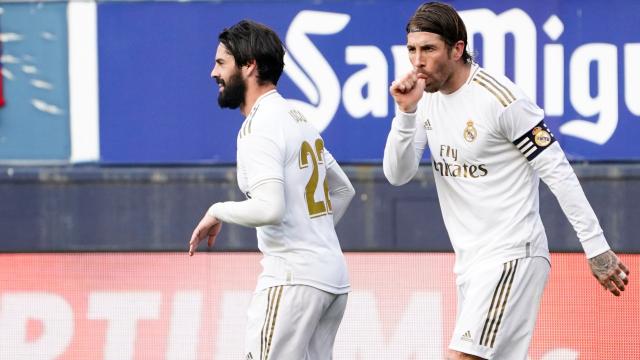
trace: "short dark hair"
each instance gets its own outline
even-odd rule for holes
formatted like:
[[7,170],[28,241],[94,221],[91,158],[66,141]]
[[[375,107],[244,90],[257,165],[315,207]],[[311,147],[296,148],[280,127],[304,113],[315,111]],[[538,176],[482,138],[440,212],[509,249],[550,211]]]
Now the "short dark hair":
[[223,30],[219,35],[218,39],[233,56],[238,68],[249,64],[252,60],[256,61],[258,76],[258,83],[263,85],[266,81],[276,85],[283,71],[284,65],[284,47],[278,35],[270,28],[262,24],[249,20],[242,20],[236,24]]
[[441,37],[447,46],[452,47],[457,41],[463,41],[465,45],[462,56],[463,63],[468,63],[472,61],[472,57],[467,50],[467,31],[464,23],[454,8],[447,4],[436,2],[428,2],[419,6],[408,22],[406,28],[406,33],[415,32],[429,32],[437,34]]

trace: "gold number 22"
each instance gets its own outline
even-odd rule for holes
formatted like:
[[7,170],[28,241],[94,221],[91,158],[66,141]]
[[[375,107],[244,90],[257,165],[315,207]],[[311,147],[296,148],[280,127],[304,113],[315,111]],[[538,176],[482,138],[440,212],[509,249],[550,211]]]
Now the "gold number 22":
[[310,178],[305,187],[305,197],[310,217],[315,217],[325,215],[332,211],[329,195],[329,190],[328,183],[326,176],[323,182],[324,194],[324,199],[319,201],[315,201],[315,193],[318,186],[319,176],[318,166],[324,164],[324,159],[323,155],[324,149],[324,144],[322,139],[319,138],[315,140],[315,149],[306,141],[303,142],[300,150],[299,165],[301,169],[309,167],[309,158],[311,161],[313,166],[313,170]]

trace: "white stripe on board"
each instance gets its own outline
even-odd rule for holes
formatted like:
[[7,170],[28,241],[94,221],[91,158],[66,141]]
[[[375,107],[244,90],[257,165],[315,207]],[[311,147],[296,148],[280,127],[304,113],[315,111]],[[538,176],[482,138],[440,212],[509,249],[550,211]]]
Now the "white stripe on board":
[[95,1],[84,1],[80,2],[69,2],[67,9],[68,24],[69,78],[71,153],[70,162],[92,162],[100,160],[99,145],[99,114],[98,81],[97,34],[97,6]]

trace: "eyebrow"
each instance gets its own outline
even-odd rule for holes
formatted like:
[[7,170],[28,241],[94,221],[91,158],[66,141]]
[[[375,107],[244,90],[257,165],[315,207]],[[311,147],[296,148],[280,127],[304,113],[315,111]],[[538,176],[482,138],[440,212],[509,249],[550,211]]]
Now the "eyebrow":
[[446,44],[444,38],[438,34],[434,34],[437,36],[427,37],[421,37],[415,38],[413,43],[409,42],[409,37],[407,37],[407,47],[409,48],[413,47],[422,49],[429,48],[438,48],[442,44]]
[[417,43],[419,44],[411,43],[407,44],[407,48],[411,49],[412,48],[423,49],[432,48],[436,48],[437,46],[438,45],[432,42],[426,42],[424,43]]

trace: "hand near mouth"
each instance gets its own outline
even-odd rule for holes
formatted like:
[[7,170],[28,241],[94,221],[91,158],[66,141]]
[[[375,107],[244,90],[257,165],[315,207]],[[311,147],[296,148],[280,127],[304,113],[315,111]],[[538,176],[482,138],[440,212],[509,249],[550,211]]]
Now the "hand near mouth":
[[424,74],[411,71],[393,82],[389,90],[398,106],[400,111],[407,113],[412,113],[416,111],[418,101],[422,98],[423,93],[425,86],[425,79],[428,77]]

